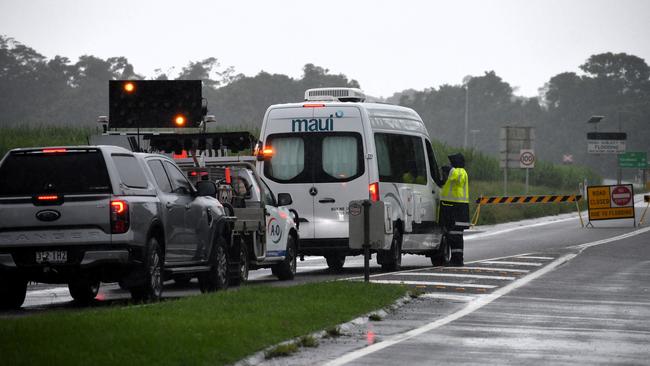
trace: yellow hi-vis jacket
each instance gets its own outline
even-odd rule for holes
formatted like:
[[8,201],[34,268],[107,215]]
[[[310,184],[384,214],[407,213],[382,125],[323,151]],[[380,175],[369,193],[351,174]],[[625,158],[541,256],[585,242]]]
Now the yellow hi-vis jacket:
[[464,168],[452,168],[449,173],[449,175],[441,190],[441,200],[445,201],[463,203],[469,203],[468,184],[468,175]]

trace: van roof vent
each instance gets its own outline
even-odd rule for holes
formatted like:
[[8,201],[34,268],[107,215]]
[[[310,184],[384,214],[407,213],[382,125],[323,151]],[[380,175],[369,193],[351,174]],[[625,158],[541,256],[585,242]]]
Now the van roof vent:
[[306,90],[305,95],[305,101],[328,101],[351,102],[364,102],[366,98],[365,92],[357,88],[315,88]]

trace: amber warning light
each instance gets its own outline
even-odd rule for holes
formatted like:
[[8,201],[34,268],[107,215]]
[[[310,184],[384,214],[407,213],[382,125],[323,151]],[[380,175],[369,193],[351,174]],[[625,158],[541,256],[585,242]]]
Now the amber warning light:
[[131,93],[135,91],[135,84],[132,82],[126,82],[123,86],[124,91],[128,93]]
[[186,122],[186,118],[182,115],[177,115],[176,117],[175,115],[174,121],[175,125],[180,127],[184,126]]

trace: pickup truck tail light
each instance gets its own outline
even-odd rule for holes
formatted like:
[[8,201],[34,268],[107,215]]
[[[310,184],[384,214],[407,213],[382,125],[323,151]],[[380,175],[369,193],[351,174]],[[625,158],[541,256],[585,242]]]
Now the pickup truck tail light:
[[111,234],[119,234],[127,232],[129,229],[129,209],[128,202],[121,200],[110,200],[110,214]]

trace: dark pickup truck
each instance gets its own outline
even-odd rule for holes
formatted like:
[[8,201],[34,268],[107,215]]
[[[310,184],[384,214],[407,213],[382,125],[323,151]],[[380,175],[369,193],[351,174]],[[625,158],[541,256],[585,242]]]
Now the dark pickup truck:
[[[217,188],[213,182],[205,181],[192,185],[174,162],[164,155],[136,153],[114,146],[77,146],[71,147],[27,148],[10,150],[0,163],[0,309],[19,308],[24,301],[28,281],[68,284],[71,295],[76,301],[87,302],[96,296],[100,282],[120,282],[121,286],[129,289],[135,300],[155,300],[161,297],[164,279],[197,275],[202,292],[226,288],[231,271],[238,272],[239,245],[233,246],[231,235],[233,218],[229,216],[216,198]],[[229,261],[232,253],[237,261]]]

